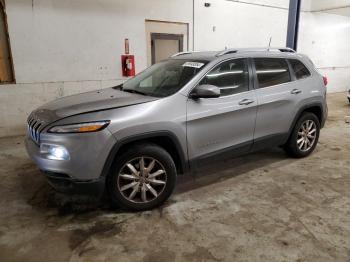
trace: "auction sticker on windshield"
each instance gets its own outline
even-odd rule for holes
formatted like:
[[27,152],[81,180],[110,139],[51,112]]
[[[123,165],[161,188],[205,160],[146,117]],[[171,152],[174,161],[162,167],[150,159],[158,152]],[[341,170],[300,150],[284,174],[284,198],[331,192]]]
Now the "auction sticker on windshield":
[[201,68],[204,64],[205,63],[193,62],[186,62],[181,66],[186,67]]

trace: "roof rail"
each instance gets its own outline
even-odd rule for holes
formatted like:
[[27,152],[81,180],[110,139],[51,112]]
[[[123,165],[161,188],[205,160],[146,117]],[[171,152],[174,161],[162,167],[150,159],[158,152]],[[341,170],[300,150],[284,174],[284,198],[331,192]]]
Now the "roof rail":
[[197,52],[200,52],[198,51],[186,51],[182,52],[176,53],[170,56],[171,57],[176,57],[182,55],[189,54]]
[[228,49],[221,51],[216,54],[217,57],[228,54],[243,52],[252,52],[273,51],[286,52],[295,53],[295,50],[292,49],[287,47],[280,48],[272,47],[264,47],[260,48],[250,48],[232,49]]
[[278,48],[280,52],[288,52],[295,53],[296,51],[295,50],[291,48],[286,47],[284,48]]
[[224,50],[219,52],[215,55],[218,57],[223,55],[237,53],[238,51],[238,49],[226,49]]

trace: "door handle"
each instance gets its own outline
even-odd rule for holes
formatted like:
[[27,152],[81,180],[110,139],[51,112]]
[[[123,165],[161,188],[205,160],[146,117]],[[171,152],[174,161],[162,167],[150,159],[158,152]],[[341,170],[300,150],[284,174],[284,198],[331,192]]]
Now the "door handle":
[[291,92],[291,94],[298,94],[302,92],[301,90],[297,89],[293,89]]
[[242,100],[237,104],[242,105],[248,105],[255,102],[253,101],[255,100],[248,99],[244,99]]

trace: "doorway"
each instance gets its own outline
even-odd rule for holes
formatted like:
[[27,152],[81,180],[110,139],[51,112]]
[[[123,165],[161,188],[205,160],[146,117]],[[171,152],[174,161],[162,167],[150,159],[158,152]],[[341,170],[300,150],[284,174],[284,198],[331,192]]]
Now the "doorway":
[[152,20],[146,20],[145,23],[146,38],[147,48],[147,67],[162,60],[167,58],[172,55],[176,53],[188,50],[188,24],[179,22],[160,21]]
[[13,83],[14,81],[14,77],[12,60],[8,34],[6,17],[4,1],[0,0],[0,84],[7,83]]
[[155,33],[151,33],[151,56],[152,64],[156,63],[162,60],[167,58],[176,53],[184,51],[183,50],[183,35],[181,34],[175,34]]

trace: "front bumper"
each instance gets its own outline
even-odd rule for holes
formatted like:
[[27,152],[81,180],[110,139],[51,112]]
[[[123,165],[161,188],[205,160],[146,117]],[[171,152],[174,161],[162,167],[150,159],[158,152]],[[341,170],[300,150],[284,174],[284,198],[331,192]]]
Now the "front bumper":
[[33,161],[44,174],[52,186],[59,191],[64,192],[71,193],[75,192],[80,193],[99,193],[104,186],[104,175],[102,172],[110,151],[115,143],[115,139],[107,129],[98,132],[83,134],[72,134],[62,135],[43,133],[40,138],[40,142],[64,146],[68,151],[70,155],[70,160],[54,160],[46,158],[40,151],[40,147],[27,135],[25,143],[28,154]]
[[79,194],[99,197],[103,194],[105,187],[105,177],[101,176],[100,178],[94,180],[86,181],[82,181],[74,180],[68,177],[64,174],[54,173],[42,171],[46,178],[48,182],[56,191],[69,194]]

